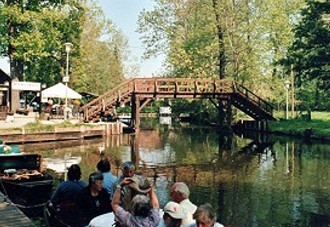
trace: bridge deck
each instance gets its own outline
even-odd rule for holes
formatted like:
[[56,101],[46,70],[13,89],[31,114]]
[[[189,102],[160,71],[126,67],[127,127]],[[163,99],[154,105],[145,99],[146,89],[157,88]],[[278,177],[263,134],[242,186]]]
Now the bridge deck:
[[26,216],[24,214],[19,208],[14,205],[13,205],[5,200],[6,199],[4,195],[0,192],[0,226],[3,227],[32,227],[36,225]]

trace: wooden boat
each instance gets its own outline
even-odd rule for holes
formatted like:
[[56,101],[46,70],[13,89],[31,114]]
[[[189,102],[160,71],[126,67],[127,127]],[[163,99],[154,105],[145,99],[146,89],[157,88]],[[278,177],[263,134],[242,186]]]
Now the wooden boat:
[[4,195],[8,196],[11,201],[19,207],[24,208],[43,206],[50,198],[52,191],[54,180],[51,175],[40,172],[41,156],[37,154],[13,153],[7,152],[5,153],[0,153],[0,189]]

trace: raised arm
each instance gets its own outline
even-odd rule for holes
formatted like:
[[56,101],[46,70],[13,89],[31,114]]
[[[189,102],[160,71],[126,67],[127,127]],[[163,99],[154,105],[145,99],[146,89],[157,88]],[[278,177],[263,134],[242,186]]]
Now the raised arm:
[[121,187],[121,186],[122,185],[118,184],[116,189],[113,195],[111,204],[112,206],[113,211],[116,212],[117,210],[120,206],[119,204],[120,204]]
[[151,203],[153,208],[158,209],[159,209],[159,204],[158,199],[156,195],[154,190],[154,186],[152,186],[150,192],[149,190],[149,195]]
[[132,180],[128,178],[124,178],[123,181],[120,182],[116,187],[116,189],[113,195],[111,205],[114,212],[116,213],[117,210],[120,206],[121,190],[121,188],[131,183],[132,181]]

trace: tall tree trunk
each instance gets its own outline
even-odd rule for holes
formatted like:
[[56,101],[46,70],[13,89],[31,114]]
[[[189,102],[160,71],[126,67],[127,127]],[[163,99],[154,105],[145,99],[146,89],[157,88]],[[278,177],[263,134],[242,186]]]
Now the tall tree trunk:
[[[15,38],[16,26],[12,20],[8,20],[7,22],[8,30],[9,44],[8,49],[8,53],[10,65],[10,75],[12,79],[17,79],[20,81],[24,80],[23,79],[23,61],[15,58],[14,53],[15,53],[15,49],[11,43]],[[16,3],[21,3],[21,1],[13,0],[9,0],[8,3],[8,5],[13,5]]]
[[320,106],[319,104],[320,100],[320,87],[319,89],[320,85],[320,81],[321,80],[317,79],[315,93],[315,104],[313,108],[314,110],[318,110]]
[[219,77],[220,79],[224,79],[226,75],[225,76],[226,70],[226,62],[225,47],[223,37],[223,29],[221,25],[221,21],[219,12],[218,7],[218,0],[212,0],[213,2],[213,6],[215,15],[217,30],[218,39],[219,51],[219,57],[218,55],[219,63]]
[[[217,29],[218,40],[219,50],[219,57],[218,55],[219,63],[219,78],[223,80],[226,76],[226,61],[225,48],[223,34],[223,28],[221,24],[221,19],[218,7],[218,0],[212,0],[214,10]],[[228,111],[232,108],[228,105],[228,101],[218,99],[218,118],[220,129],[226,131],[230,131],[231,129],[230,121],[227,120],[231,117],[231,111]]]
[[[17,24],[10,19],[7,21],[8,31],[8,36],[9,40],[8,53],[10,65],[10,75],[12,79],[13,80],[17,80],[22,81],[23,79],[23,61],[16,58],[15,55],[15,48],[12,44],[12,41],[15,40],[17,28]],[[15,112],[19,107],[19,103],[20,98],[19,91],[11,89],[10,100],[10,110]],[[20,5],[21,1],[19,0],[8,0],[7,2],[9,6],[19,3]]]

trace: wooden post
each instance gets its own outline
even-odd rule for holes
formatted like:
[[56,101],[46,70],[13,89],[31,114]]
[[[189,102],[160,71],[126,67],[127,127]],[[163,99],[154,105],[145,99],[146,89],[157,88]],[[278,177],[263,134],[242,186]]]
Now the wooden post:
[[83,126],[80,126],[80,139],[84,139],[85,133],[85,126],[81,125]]
[[135,131],[139,130],[140,122],[140,97],[135,95],[132,96],[132,97],[131,120],[131,127],[135,127]]
[[131,102],[131,115],[130,126],[133,127],[134,127],[135,123],[136,113],[136,104],[135,99],[136,99],[135,95],[132,95]]
[[131,160],[135,165],[137,170],[139,166],[140,155],[139,157],[139,132],[138,132],[133,135],[131,135],[131,139],[130,143],[131,149]]
[[138,131],[140,126],[140,109],[141,111],[140,104],[140,97],[136,97],[135,102],[136,109],[135,118],[135,131]]
[[232,120],[232,102],[230,98],[227,102],[227,106],[226,117],[227,119],[226,120],[228,128],[231,130]]

